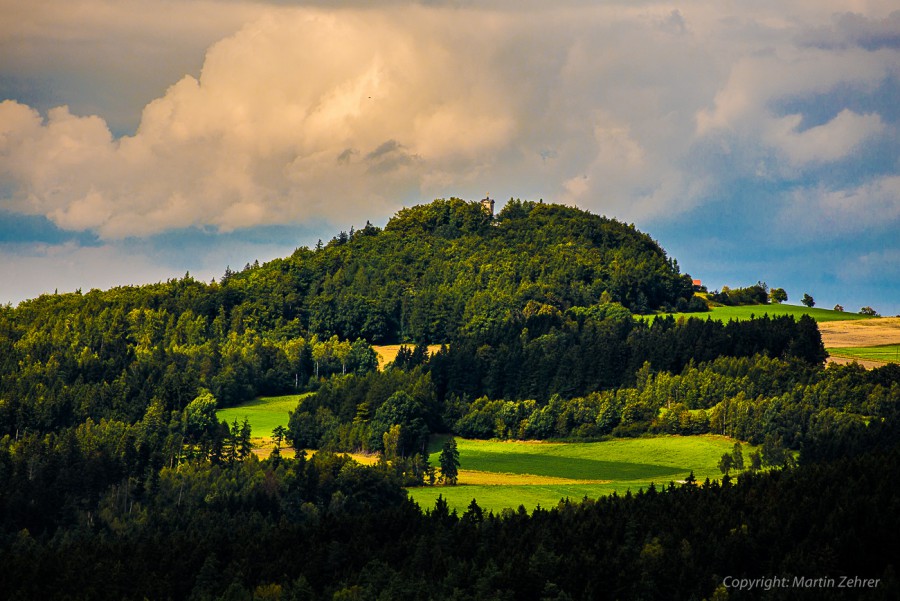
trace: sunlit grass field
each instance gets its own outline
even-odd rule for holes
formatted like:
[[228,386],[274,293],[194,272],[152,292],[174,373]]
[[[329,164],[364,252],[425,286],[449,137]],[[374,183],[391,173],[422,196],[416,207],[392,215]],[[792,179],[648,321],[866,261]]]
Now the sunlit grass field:
[[[581,443],[469,440],[457,438],[461,461],[459,485],[411,488],[410,494],[423,508],[432,507],[438,495],[443,495],[452,508],[463,512],[474,497],[482,508],[498,511],[506,507],[516,508],[521,504],[529,510],[556,505],[562,497],[575,500],[647,488],[652,481],[659,487],[674,481],[684,480],[692,470],[698,480],[722,478],[717,465],[723,453],[732,451],[734,440],[726,437],[708,435],[704,436],[665,436]],[[303,395],[286,395],[275,397],[260,397],[239,406],[220,410],[216,415],[230,424],[236,419],[240,424],[246,416],[250,422],[257,453],[264,457],[271,451],[271,432],[277,425],[287,426],[288,412],[294,410]],[[439,466],[440,449],[444,438],[436,437],[429,448],[431,465]],[[755,447],[744,445],[745,463]],[[354,456],[358,460],[372,464],[374,457]],[[283,457],[293,456],[292,449],[283,449]]]
[[288,423],[288,412],[296,409],[298,402],[304,395],[286,395],[270,397],[260,397],[247,402],[239,406],[227,408],[217,411],[217,419],[227,421],[230,425],[236,419],[240,425],[245,417],[249,420],[252,430],[253,437],[270,437],[273,430],[279,425],[287,427]]
[[[530,510],[539,505],[543,507],[555,506],[563,497],[578,501],[585,497],[594,497],[646,488],[653,482],[659,487],[674,481],[684,480],[692,470],[698,480],[722,478],[717,466],[722,454],[733,449],[734,440],[726,437],[707,435],[703,436],[665,436],[586,443],[491,441],[457,439],[460,456],[460,485],[415,488],[409,489],[410,494],[423,508],[432,507],[438,495],[443,495],[451,507],[463,512],[474,497],[482,508],[495,510],[523,505]],[[439,466],[440,444],[438,439],[429,458],[433,465]],[[745,462],[749,464],[749,454],[756,448],[743,444]]]
[[834,356],[881,361],[895,363],[900,363],[900,344],[861,347],[850,347],[829,349],[829,353]]
[[[841,321],[871,319],[871,317],[847,311],[842,312],[819,308],[810,308],[799,305],[777,304],[770,304],[766,305],[754,305],[713,307],[709,312],[691,313],[675,313],[671,314],[677,319],[680,317],[705,319],[709,318],[718,321],[726,322],[730,320],[748,320],[754,317],[761,317],[766,314],[772,317],[784,315],[790,315],[798,319],[803,315],[808,315],[818,322]],[[648,317],[654,320],[658,315]]]

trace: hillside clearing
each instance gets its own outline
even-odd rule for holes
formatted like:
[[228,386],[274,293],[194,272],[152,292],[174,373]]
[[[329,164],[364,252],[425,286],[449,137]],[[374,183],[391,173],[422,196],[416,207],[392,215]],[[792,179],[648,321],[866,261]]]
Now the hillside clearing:
[[[860,322],[870,320],[874,318],[856,313],[842,312],[819,308],[810,308],[798,305],[780,304],[721,306],[712,307],[709,312],[687,313],[675,313],[671,314],[675,319],[684,318],[712,319],[716,321],[726,322],[730,320],[736,320],[741,321],[766,316],[773,317],[787,315],[792,316],[798,319],[803,315],[810,315],[818,324],[837,322]],[[651,320],[668,314],[658,314],[645,317]]]
[[235,420],[240,424],[246,417],[251,425],[252,432],[255,438],[268,438],[276,427],[280,425],[287,428],[289,411],[295,410],[300,400],[309,394],[294,394],[281,396],[259,397],[236,406],[218,410],[216,414],[219,421],[225,420],[230,426]]
[[[735,441],[724,436],[705,435],[701,436],[662,436],[581,443],[457,439],[460,456],[459,484],[455,486],[417,487],[409,489],[409,495],[423,507],[431,507],[439,495],[443,495],[451,507],[463,512],[473,497],[482,508],[498,511],[506,507],[555,506],[563,497],[574,500],[648,488],[652,482],[659,488],[673,481],[682,481],[693,471],[697,480],[722,478],[717,464],[723,453],[731,452]],[[745,461],[749,461],[749,455],[756,448],[745,444],[743,450]],[[439,453],[433,452],[430,456],[431,465],[439,465]],[[439,448],[441,438],[433,442],[432,449]]]

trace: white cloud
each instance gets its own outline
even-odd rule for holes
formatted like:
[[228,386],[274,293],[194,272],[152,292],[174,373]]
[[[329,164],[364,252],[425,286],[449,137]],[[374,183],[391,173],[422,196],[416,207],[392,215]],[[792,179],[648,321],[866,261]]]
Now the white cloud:
[[791,44],[775,48],[767,48],[760,54],[739,59],[732,67],[726,83],[716,94],[712,108],[702,108],[696,115],[698,135],[706,135],[722,129],[747,133],[746,129],[757,129],[762,122],[778,118],[771,113],[771,103],[776,100],[827,93],[839,85],[849,86],[874,87],[887,75],[893,58],[886,52],[878,56],[860,49],[834,51],[819,49],[799,48]]
[[842,280],[857,283],[861,282],[884,281],[888,279],[895,281],[900,277],[900,249],[885,249],[851,257],[842,264],[839,273]]
[[[212,224],[223,230],[304,218],[308,210],[334,218],[346,213],[348,201],[378,207],[400,191],[416,188],[420,178],[435,167],[446,168],[457,161],[490,163],[493,151],[507,143],[515,124],[502,94],[494,90],[490,68],[475,63],[464,71],[448,45],[428,39],[444,28],[439,13],[328,13],[299,11],[259,19],[209,49],[199,81],[188,75],[145,108],[136,135],[114,140],[101,119],[73,117],[66,108],[54,109],[35,130],[35,115],[18,104],[6,103],[0,118],[7,139],[3,158],[18,186],[15,209],[46,215],[63,229],[94,229],[106,238],[149,234],[175,227]],[[469,56],[491,54],[490,46],[469,40]],[[390,153],[377,152],[396,140]]]
[[802,121],[802,115],[789,115],[770,123],[767,138],[772,145],[783,152],[791,163],[798,165],[815,162],[831,162],[844,158],[867,139],[881,132],[884,126],[879,115],[875,114],[860,115],[845,108],[833,119],[827,123],[802,131],[798,131]]
[[843,236],[890,231],[900,219],[900,174],[882,177],[855,187],[836,189],[828,189],[821,186],[800,189],[790,194],[779,220],[784,231],[807,239],[818,238],[829,239]]
[[[804,114],[780,115],[771,107],[783,99],[830,93],[839,86],[872,89],[889,73],[897,55],[883,42],[875,48],[802,44],[803,33],[836,26],[831,12],[847,10],[846,2],[761,2],[746,14],[716,2],[567,3],[562,5],[496,3],[469,9],[398,4],[376,9],[295,8],[251,2],[88,1],[83,12],[58,2],[21,8],[0,0],[2,15],[19,14],[20,28],[0,24],[0,51],[9,49],[16,65],[55,58],[78,73],[88,73],[92,60],[120,79],[124,90],[152,65],[154,53],[175,65],[165,43],[183,53],[198,52],[189,35],[219,40],[207,49],[200,71],[187,70],[144,108],[134,136],[115,137],[106,120],[62,107],[41,114],[17,101],[0,104],[0,190],[10,191],[3,205],[16,211],[46,216],[63,229],[96,231],[103,239],[142,236],[177,228],[208,225],[223,231],[258,225],[323,219],[346,222],[346,215],[387,216],[402,203],[440,196],[493,193],[563,200],[629,220],[676,214],[699,204],[734,174],[717,172],[697,157],[699,145],[710,140],[747,158],[748,171],[767,172],[766,155],[783,156],[792,167],[840,161],[884,128],[882,116],[843,108],[825,124],[803,129]],[[859,7],[869,19],[884,18],[889,1]],[[119,45],[124,63],[112,67]]]
[[0,0],[0,54],[3,58],[0,74],[11,93],[0,97],[15,98],[38,106],[43,110],[60,103],[69,104],[76,114],[100,113],[116,132],[133,132],[142,107],[185,74],[198,72],[206,49],[214,42],[236,31],[247,22],[256,18],[265,10],[265,6],[255,1],[181,0],[39,0],[25,2],[18,0]]

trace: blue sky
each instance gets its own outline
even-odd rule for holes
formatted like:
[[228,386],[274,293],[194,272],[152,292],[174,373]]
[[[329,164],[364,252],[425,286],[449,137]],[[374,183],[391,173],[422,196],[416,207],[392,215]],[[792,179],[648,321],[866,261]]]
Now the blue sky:
[[501,202],[511,197],[567,203],[634,224],[657,239],[682,268],[713,288],[765,282],[786,289],[792,303],[809,292],[820,306],[873,307],[885,315],[900,314],[900,17],[895,1],[763,0],[754,3],[613,1],[422,2],[347,3],[225,0],[84,0],[80,2],[0,0],[0,302],[15,302],[47,292],[152,282],[190,274],[205,281],[257,259],[265,261],[370,221],[380,226],[401,207],[451,195],[476,200],[488,193]]

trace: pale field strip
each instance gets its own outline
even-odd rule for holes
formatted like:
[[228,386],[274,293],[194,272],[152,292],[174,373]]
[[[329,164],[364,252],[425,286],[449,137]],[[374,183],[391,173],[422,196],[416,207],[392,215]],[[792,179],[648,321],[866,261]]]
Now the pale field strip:
[[[378,357],[378,369],[383,370],[384,366],[395,359],[401,346],[406,346],[411,352],[414,348],[416,344],[405,344],[403,345],[397,344],[391,345],[373,345],[372,347],[375,351]],[[433,354],[440,350],[441,345],[437,344],[428,345],[428,352],[433,355]]]
[[[270,455],[274,447],[274,443],[271,437],[251,437],[252,453],[257,456],[260,460],[267,459]],[[289,446],[281,446],[280,451],[282,458],[296,458],[296,452],[294,448]]]
[[612,480],[588,479],[572,479],[560,477],[526,474],[504,473],[461,469],[458,473],[458,484],[507,486],[518,485],[563,485],[586,484],[609,484]]
[[845,348],[878,346],[894,344],[900,344],[900,318],[880,318],[863,320],[823,322],[818,324],[824,345],[831,355],[828,359],[828,363],[847,364],[854,362],[868,369],[883,366],[886,362],[877,360],[858,358],[850,356],[841,356],[840,349]]
[[871,359],[865,359],[856,357],[842,356],[831,354],[826,360],[827,363],[832,363],[840,365],[845,365],[855,363],[866,369],[872,369],[885,366],[888,362]]
[[850,321],[841,321],[823,322],[818,324],[825,348],[866,347],[893,344],[900,344],[900,318],[893,317]]
[[[261,460],[269,457],[274,447],[274,443],[271,437],[251,437],[252,452]],[[347,455],[359,463],[365,465],[375,465],[379,460],[378,454],[350,453],[335,453],[338,455]],[[280,451],[282,458],[296,458],[296,450],[289,446],[281,446]],[[307,458],[318,452],[316,449],[305,449]]]

